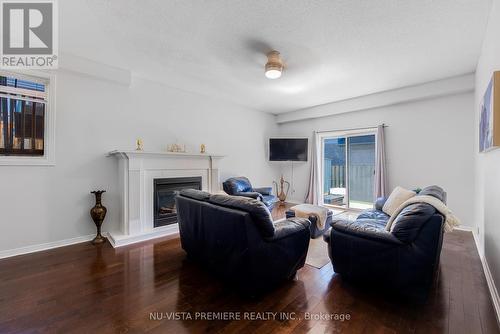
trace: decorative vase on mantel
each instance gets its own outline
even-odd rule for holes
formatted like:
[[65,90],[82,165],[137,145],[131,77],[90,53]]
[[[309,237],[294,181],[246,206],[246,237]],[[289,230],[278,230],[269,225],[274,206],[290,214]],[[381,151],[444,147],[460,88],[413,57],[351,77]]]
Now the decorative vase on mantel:
[[103,192],[107,192],[104,190],[98,190],[90,192],[95,195],[96,203],[94,207],[90,210],[90,214],[97,228],[97,235],[92,241],[93,244],[100,244],[105,242],[106,238],[102,236],[101,231],[101,226],[105,218],[107,211],[106,207],[103,206],[101,201]]

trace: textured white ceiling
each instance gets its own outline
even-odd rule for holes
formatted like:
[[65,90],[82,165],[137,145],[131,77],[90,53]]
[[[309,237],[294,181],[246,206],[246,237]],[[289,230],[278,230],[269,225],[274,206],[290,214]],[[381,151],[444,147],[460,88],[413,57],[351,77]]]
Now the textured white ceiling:
[[[62,12],[60,18],[61,51],[132,70],[134,74],[163,82],[171,86],[229,100],[256,109],[273,113],[279,113],[466,73],[474,71],[481,47],[491,0],[327,0],[323,1],[289,0],[249,0],[245,1],[227,0],[207,1],[185,0],[66,0],[58,2]],[[265,78],[263,68],[266,61],[265,53],[273,48],[280,51],[286,64],[286,69],[281,79],[271,80]]]

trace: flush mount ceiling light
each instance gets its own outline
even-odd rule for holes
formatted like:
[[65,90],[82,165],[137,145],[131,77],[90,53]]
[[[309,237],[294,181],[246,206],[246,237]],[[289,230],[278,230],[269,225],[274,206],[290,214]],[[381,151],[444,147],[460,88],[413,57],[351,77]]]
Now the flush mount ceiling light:
[[265,66],[265,76],[270,79],[275,79],[280,78],[283,70],[283,63],[281,59],[280,54],[278,51],[274,50],[270,52],[267,55],[268,60]]

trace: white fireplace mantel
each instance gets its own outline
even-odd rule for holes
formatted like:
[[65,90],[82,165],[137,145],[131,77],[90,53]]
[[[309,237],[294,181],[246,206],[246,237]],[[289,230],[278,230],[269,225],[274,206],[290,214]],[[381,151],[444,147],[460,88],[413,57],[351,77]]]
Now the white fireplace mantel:
[[178,225],[174,224],[160,227],[153,227],[154,220],[153,203],[154,180],[160,178],[190,177],[197,176],[202,178],[202,190],[216,193],[220,191],[219,168],[219,161],[224,156],[206,153],[202,154],[165,152],[127,151],[110,151],[108,155],[119,159],[119,171],[120,221],[120,230],[109,232],[109,241],[115,247],[123,246],[129,244],[167,235],[178,233]]

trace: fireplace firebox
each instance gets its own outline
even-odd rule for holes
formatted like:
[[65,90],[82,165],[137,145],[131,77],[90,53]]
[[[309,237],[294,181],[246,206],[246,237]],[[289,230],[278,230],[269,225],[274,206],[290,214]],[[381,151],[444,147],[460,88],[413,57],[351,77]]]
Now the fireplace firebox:
[[194,189],[201,190],[202,184],[202,177],[182,177],[180,178],[168,178],[154,179],[154,227],[166,226],[177,222],[177,215],[175,205],[175,198],[176,192],[185,189]]

